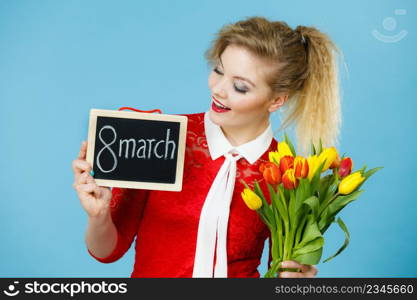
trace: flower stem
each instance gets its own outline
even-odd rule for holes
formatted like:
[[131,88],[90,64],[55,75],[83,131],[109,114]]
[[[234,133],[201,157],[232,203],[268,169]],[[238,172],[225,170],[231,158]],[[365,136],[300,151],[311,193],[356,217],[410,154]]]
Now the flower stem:
[[323,205],[322,209],[319,211],[318,216],[318,220],[321,214],[328,206],[331,202],[337,198],[337,196],[341,195],[337,192],[337,193],[333,195],[327,203],[324,204],[326,205]]

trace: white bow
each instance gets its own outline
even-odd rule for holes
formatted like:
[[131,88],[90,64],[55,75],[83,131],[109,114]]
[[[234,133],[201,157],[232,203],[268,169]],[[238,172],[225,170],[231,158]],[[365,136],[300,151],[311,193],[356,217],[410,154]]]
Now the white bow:
[[[243,156],[226,153],[224,162],[219,171],[208,193],[201,212],[198,229],[196,250],[193,273],[193,277],[222,277],[227,277],[227,233],[230,205],[232,198],[235,184],[236,172],[236,162]],[[217,236],[216,263],[213,271],[215,247],[216,241]]]

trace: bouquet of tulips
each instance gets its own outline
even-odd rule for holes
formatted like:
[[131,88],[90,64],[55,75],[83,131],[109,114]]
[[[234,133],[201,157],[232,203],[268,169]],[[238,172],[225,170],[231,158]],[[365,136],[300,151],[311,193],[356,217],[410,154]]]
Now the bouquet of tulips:
[[338,213],[348,204],[355,200],[364,191],[359,189],[365,181],[381,167],[366,170],[366,166],[352,173],[353,163],[350,157],[339,156],[335,147],[323,148],[321,140],[316,148],[311,142],[311,155],[307,158],[297,156],[293,146],[286,133],[285,140],[278,143],[278,151],[269,152],[269,161],[261,164],[260,169],[267,184],[269,195],[269,204],[257,181],[253,182],[253,190],[244,182],[245,188],[242,193],[242,198],[250,209],[255,210],[271,232],[271,252],[272,260],[268,271],[264,277],[275,277],[280,267],[281,262],[287,260],[295,260],[302,264],[308,264],[315,265],[320,261],[324,244],[324,239],[323,235],[333,222],[337,223],[345,234],[345,242],[336,253],[322,262],[327,262],[341,253],[348,245],[350,238],[349,231],[340,217],[335,220]]

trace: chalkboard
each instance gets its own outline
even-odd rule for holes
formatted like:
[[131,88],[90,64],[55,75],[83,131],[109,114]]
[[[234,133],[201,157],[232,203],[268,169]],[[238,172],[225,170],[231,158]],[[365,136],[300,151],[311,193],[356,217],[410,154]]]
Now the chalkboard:
[[187,121],[187,117],[183,116],[133,112],[91,109],[90,114],[88,139],[87,160],[93,167],[93,176],[98,185],[103,186],[144,189],[178,191],[182,190],[182,183]]

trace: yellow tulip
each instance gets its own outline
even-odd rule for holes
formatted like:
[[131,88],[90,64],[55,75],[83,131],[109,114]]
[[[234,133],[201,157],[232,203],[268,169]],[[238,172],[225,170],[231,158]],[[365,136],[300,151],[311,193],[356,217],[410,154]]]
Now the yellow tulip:
[[298,183],[298,179],[295,177],[294,170],[295,169],[287,169],[285,173],[283,174],[282,178],[282,182],[285,189],[291,190],[297,187],[299,182]]
[[332,164],[335,159],[336,159],[338,155],[337,151],[335,147],[329,147],[331,148],[326,148],[320,153],[319,157],[319,161],[320,161],[319,165],[325,161],[326,161],[323,167],[322,172],[326,171]]
[[278,152],[280,156],[280,158],[287,155],[292,156],[293,156],[292,152],[291,152],[290,148],[286,142],[284,141],[280,142],[278,142]]
[[278,152],[276,151],[272,151],[268,153],[269,157],[269,161],[278,165],[279,165],[280,159],[281,158]]
[[262,205],[262,201],[258,195],[256,195],[256,193],[251,190],[247,188],[245,188],[241,194],[243,199],[246,204],[251,210],[255,210],[259,209]]
[[316,155],[312,155],[314,156],[310,156],[307,158],[308,166],[309,166],[308,179],[311,181],[316,171],[320,164],[319,157]]
[[278,143],[278,151],[273,151],[269,152],[269,161],[277,164],[278,165],[279,165],[281,158],[287,155],[293,157],[293,155],[288,145],[285,141],[283,141]]
[[361,184],[365,179],[359,171],[346,176],[339,184],[338,191],[339,193],[344,195],[349,194]]

